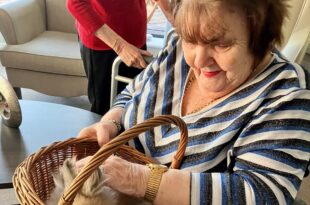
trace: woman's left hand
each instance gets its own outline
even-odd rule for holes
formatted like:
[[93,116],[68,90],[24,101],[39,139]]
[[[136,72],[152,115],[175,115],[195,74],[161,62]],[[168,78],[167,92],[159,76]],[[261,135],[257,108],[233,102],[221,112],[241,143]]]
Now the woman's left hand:
[[147,185],[148,180],[150,175],[150,169],[146,166],[129,162],[116,156],[110,156],[103,164],[103,169],[106,176],[107,180],[104,184],[115,190],[125,194],[137,197],[144,197]]
[[[115,156],[110,156],[103,164],[103,170],[105,175],[105,184],[113,189],[122,193],[140,198],[144,197],[148,181],[151,173],[150,169],[146,166],[129,162],[125,160]],[[154,204],[184,205],[188,205],[190,200],[190,172],[174,169],[169,169],[163,176]],[[77,167],[82,168],[92,157],[87,157],[77,162]]]

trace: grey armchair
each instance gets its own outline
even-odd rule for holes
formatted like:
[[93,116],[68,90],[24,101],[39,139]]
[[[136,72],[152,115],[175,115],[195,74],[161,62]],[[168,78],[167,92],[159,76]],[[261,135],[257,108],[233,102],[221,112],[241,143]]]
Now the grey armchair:
[[0,30],[5,40],[7,45],[0,50],[0,59],[2,64],[6,69],[8,79],[17,92],[21,87],[32,89],[49,95],[69,97],[83,95],[87,95],[87,81],[79,51],[78,39],[74,26],[74,20],[68,12],[66,8],[66,0],[16,0],[5,4],[0,5]]
[[310,0],[289,0],[288,2],[290,6],[289,13],[290,16],[288,21],[286,21],[283,29],[284,37],[284,42],[282,46],[282,52],[289,60],[297,63],[301,63],[307,50],[310,33],[310,25],[309,21],[310,15]]

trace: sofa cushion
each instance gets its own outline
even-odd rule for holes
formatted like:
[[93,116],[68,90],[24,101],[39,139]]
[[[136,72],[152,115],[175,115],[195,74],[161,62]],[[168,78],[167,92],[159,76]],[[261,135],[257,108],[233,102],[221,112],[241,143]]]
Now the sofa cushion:
[[51,31],[45,31],[40,35],[36,38],[31,41],[24,44],[16,45],[8,45],[3,48],[0,52],[1,62],[3,66],[7,67],[16,68],[41,72],[50,73],[60,74],[64,75],[85,76],[85,73],[80,55],[79,46],[76,34],[67,33]]
[[0,10],[0,29],[5,39],[7,44],[19,44],[24,43],[30,40],[38,35],[42,32],[46,30],[45,26],[44,15],[43,10],[42,12],[40,5],[36,1],[32,0],[21,0],[19,1],[11,1],[8,3],[2,5],[0,0],[1,7]]
[[55,31],[59,31],[72,33],[76,33],[74,19],[68,11],[66,5],[66,0],[46,0],[46,5],[47,25],[47,30]]

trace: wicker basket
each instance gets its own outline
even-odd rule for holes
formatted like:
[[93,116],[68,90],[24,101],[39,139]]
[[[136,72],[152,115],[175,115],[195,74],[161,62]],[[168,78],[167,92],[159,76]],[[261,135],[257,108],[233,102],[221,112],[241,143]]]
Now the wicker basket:
[[175,116],[167,115],[165,116],[159,116],[148,120],[140,124],[136,125],[130,129],[124,132],[100,148],[95,140],[87,138],[74,138],[61,142],[57,142],[42,148],[37,152],[26,158],[16,169],[13,178],[13,184],[18,199],[21,204],[30,205],[43,204],[49,198],[51,193],[55,186],[52,178],[51,173],[57,172],[59,168],[67,158],[71,158],[76,155],[78,159],[88,156],[94,155],[88,163],[75,178],[58,203],[65,205],[72,204],[77,193],[85,181],[98,166],[112,154],[116,154],[129,161],[142,164],[151,163],[156,162],[152,159],[147,157],[143,154],[124,144],[135,137],[139,134],[157,126],[171,123],[178,126],[181,132],[180,141],[177,152],[172,161],[170,168],[178,168],[180,165],[185,152],[188,138],[186,124],[179,118]]

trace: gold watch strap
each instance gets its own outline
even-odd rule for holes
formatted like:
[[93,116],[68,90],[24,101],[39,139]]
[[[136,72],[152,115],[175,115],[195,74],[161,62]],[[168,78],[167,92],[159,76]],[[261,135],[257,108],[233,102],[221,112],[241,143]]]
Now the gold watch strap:
[[154,201],[157,195],[161,181],[163,173],[165,173],[168,169],[167,167],[163,165],[153,164],[147,164],[151,171],[150,177],[147,184],[147,187],[144,198],[149,201],[152,202]]

